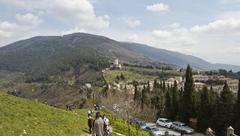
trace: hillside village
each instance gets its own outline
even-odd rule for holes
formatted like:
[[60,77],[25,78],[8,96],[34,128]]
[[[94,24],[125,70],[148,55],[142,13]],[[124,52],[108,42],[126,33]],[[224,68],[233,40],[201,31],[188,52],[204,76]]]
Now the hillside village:
[[[194,75],[193,76],[195,89],[198,91],[202,89],[206,86],[209,90],[211,88],[219,94],[221,89],[222,91],[225,82],[227,83],[231,91],[235,94],[237,93],[238,89],[238,79],[227,77],[223,75],[219,74],[219,72],[215,70],[211,71],[201,70],[197,70],[193,71]],[[160,83],[164,81],[164,83],[168,86],[173,86],[175,81],[177,82],[178,88],[179,89],[183,88],[184,86],[185,79],[184,78],[184,72],[182,72],[186,70],[182,69],[177,69],[176,71],[180,73],[181,76],[174,76],[164,80],[157,78],[159,79],[146,80],[144,81],[140,79],[133,80],[139,82],[138,89],[143,89],[144,86],[149,84],[150,85],[150,89],[152,90],[154,85],[154,82]],[[108,89],[113,89],[122,90],[126,89],[130,91],[133,95],[134,91],[134,87],[133,82],[132,80],[128,80],[127,82],[118,83],[114,82],[108,83]],[[104,70],[102,70],[102,73],[105,73],[109,71],[119,70],[120,75],[115,76],[117,77],[117,76],[121,76],[121,69],[123,72],[123,68],[122,64],[120,64],[118,59],[115,59],[113,63],[111,64],[109,68],[107,68]]]

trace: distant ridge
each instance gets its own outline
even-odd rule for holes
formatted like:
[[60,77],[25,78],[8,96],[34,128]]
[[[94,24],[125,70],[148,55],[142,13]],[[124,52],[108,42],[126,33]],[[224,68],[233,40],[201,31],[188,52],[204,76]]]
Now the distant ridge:
[[[200,58],[193,56],[180,53],[152,47],[147,45],[135,43],[122,42],[116,41],[106,37],[102,36],[95,35],[83,33],[74,33],[69,35],[59,36],[39,36],[24,40],[19,41],[0,48],[0,69],[5,70],[21,71],[23,72],[30,71],[43,65],[45,66],[49,66],[60,61],[71,61],[77,58],[82,59],[93,62],[99,58],[104,58],[110,61],[117,57],[121,62],[134,64],[145,65],[161,65],[168,64],[171,66],[186,67],[187,63],[188,64],[197,69],[208,70],[226,69],[227,70],[240,71],[240,66],[231,65],[223,64],[213,64]],[[66,60],[67,57],[70,60]]]

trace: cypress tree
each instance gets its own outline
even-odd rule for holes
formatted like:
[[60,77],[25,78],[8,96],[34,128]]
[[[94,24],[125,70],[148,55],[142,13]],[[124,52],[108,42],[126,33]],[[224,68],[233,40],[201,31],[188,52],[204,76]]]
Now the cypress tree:
[[140,96],[137,86],[138,86],[138,84],[135,80],[133,83],[134,89],[134,100],[135,102],[139,100],[139,96]]
[[215,108],[216,109],[219,98],[219,97],[218,93],[213,90],[212,86],[211,86],[209,91],[209,95],[210,109],[211,109],[209,113],[209,115],[212,115],[212,117],[209,121],[209,127],[212,128],[212,126],[216,125],[215,124],[213,116],[214,117]]
[[188,65],[186,71],[185,75],[185,79],[183,95],[182,104],[183,104],[182,107],[182,112],[183,112],[181,117],[180,118],[183,122],[188,123],[189,123],[189,120],[193,115],[195,108],[194,110],[195,105],[194,107],[193,97],[194,85],[194,81],[192,75],[192,70],[190,66],[191,65]]
[[223,88],[223,92],[222,90],[221,95],[218,101],[217,102],[216,109],[214,115],[215,115],[214,118],[215,125],[214,123],[213,127],[215,131],[217,136],[223,136],[225,135],[225,131],[227,127],[229,127],[232,123],[231,121],[233,117],[233,105],[234,107],[233,95],[231,91],[230,91],[227,83],[226,82]]
[[144,86],[142,90],[141,101],[141,109],[145,108],[144,107],[144,103],[145,105],[147,97],[146,94],[146,87]]
[[171,99],[169,91],[167,91],[165,97],[165,113],[168,118],[172,117],[171,116],[171,111],[172,113],[171,108],[172,110],[171,106],[172,108],[171,103]]
[[146,91],[147,89],[147,93],[150,93],[151,92],[150,83],[148,80]]
[[238,135],[240,135],[240,80],[239,78],[238,91],[237,100],[235,106],[235,111],[234,120],[235,124],[234,122],[235,133]]
[[198,122],[197,126],[199,131],[203,132],[209,127],[209,123],[211,122],[209,122],[212,116],[211,113],[210,99],[209,95],[209,91],[207,87],[205,86],[202,90],[201,97],[200,108],[198,116]]
[[155,89],[158,88],[158,84],[156,79],[155,78],[153,85],[154,90]]
[[182,120],[183,114],[183,88],[181,87],[179,91],[179,102],[178,107],[179,107],[178,111],[178,115],[176,119],[178,120]]
[[165,94],[166,89],[166,85],[164,80],[162,86],[163,93],[164,92]]
[[171,118],[172,120],[176,120],[177,115],[178,111],[178,91],[177,93],[178,90],[177,83],[175,80],[174,85],[172,89],[172,113]]

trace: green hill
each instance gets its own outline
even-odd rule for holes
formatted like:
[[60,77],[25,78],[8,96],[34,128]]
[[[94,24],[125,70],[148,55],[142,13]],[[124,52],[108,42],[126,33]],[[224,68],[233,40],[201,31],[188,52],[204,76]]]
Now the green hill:
[[[37,101],[20,98],[8,95],[4,93],[0,92],[0,136],[18,136],[22,135],[37,136],[72,136],[87,135],[88,130],[87,125],[87,113],[88,109],[84,109],[76,110],[70,112],[60,109],[48,106]],[[106,110],[102,110],[101,113],[105,114],[109,117],[114,131],[111,135],[116,135],[115,131],[116,132],[127,135],[128,130],[127,123],[119,117],[115,116],[110,112]],[[145,132],[139,131],[134,127],[130,126],[131,135],[137,135],[148,136],[149,134]]]
[[[86,124],[86,120],[83,115],[75,112],[69,112],[42,104],[36,101],[19,98],[2,93],[0,93],[0,135],[9,136],[29,135],[40,136],[57,135],[66,136],[64,135],[78,136],[81,134],[85,134],[86,128],[87,128]],[[87,112],[87,110],[84,111]]]

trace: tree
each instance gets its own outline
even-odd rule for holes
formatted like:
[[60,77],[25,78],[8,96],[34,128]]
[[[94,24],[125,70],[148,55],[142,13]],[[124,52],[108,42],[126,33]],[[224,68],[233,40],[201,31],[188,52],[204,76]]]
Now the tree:
[[124,77],[123,73],[121,73],[120,78],[121,80],[125,80],[125,75]]
[[165,94],[166,88],[166,84],[164,80],[162,84],[162,89]]
[[217,99],[216,109],[214,115],[214,121],[215,123],[213,127],[215,131],[217,136],[224,136],[226,128],[232,124],[233,112],[234,101],[233,100],[233,95],[231,91],[230,91],[227,83],[226,82],[223,88],[223,92],[222,90],[221,95],[219,99],[218,101]]
[[155,78],[153,85],[154,90],[155,89],[158,88],[158,84],[156,79]]
[[143,111],[144,105],[146,102],[147,96],[146,91],[146,87],[144,86],[142,90],[141,101],[141,108]]
[[172,120],[176,120],[176,119],[178,112],[178,107],[179,109],[178,104],[179,100],[178,95],[178,90],[177,83],[175,80],[174,85],[172,89],[172,111],[171,118]]
[[180,118],[182,122],[189,123],[189,120],[192,116],[193,118],[194,111],[195,113],[193,98],[194,85],[194,81],[192,75],[192,70],[190,66],[191,65],[188,65],[186,71],[185,75],[185,79],[183,95],[182,104],[183,104],[182,107],[182,112],[183,112]]
[[150,83],[148,80],[146,91],[148,92],[146,93],[150,93],[151,92]]
[[152,97],[151,100],[151,105],[152,107],[150,108],[154,108],[160,110],[161,106],[160,97],[156,95]]
[[134,89],[134,99],[135,103],[137,101],[139,101],[141,95],[137,87],[138,86],[138,82],[134,81],[133,83]]
[[239,78],[238,91],[237,100],[235,106],[234,123],[234,127],[237,135],[240,135],[240,80]]
[[212,117],[209,121],[209,127],[212,128],[212,126],[216,125],[215,124],[213,116],[214,117],[215,108],[218,106],[216,106],[219,99],[220,99],[218,93],[214,91],[213,87],[211,86],[209,91],[209,95],[210,109],[211,109],[209,113],[209,115],[212,115]]
[[204,132],[209,126],[210,120],[212,116],[211,113],[211,107],[210,102],[209,91],[207,87],[205,86],[202,90],[201,97],[200,108],[198,116],[198,122],[197,126],[199,131]]
[[168,118],[172,117],[171,116],[172,110],[171,99],[169,91],[167,91],[165,97],[165,113]]

